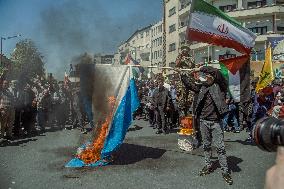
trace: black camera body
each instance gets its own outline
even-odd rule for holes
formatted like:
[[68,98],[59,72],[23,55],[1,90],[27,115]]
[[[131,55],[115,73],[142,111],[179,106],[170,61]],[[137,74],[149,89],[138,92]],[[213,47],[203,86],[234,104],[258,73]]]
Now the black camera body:
[[256,122],[255,127],[254,125],[252,136],[257,146],[266,151],[273,152],[277,151],[277,147],[280,146],[284,146],[284,120],[280,120],[273,117],[264,117]]

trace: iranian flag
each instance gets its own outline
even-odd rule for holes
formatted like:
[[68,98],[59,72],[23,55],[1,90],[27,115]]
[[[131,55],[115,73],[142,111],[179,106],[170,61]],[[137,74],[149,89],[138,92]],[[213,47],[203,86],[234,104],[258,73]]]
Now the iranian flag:
[[225,59],[220,61],[221,72],[228,82],[228,87],[231,94],[235,102],[240,102],[245,105],[250,102],[250,59],[248,55],[244,55],[235,58]]
[[242,53],[246,54],[250,54],[251,49],[254,47],[255,43],[256,35],[252,32],[243,26],[234,19],[230,17],[217,8],[206,2],[202,0],[193,0],[191,6],[191,12],[190,21],[189,25],[187,29],[187,36],[189,41],[194,41],[203,42],[214,45],[232,48]]

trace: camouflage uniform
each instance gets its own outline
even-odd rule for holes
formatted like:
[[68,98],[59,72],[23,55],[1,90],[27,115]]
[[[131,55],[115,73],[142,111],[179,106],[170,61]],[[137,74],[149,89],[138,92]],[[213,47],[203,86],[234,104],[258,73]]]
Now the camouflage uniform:
[[[179,74],[177,74],[176,84],[177,94],[177,101],[179,112],[180,117],[187,116],[188,116],[189,110],[193,101],[194,92],[187,90],[186,89],[181,80]],[[195,67],[194,63],[194,59],[189,55],[189,47],[186,45],[184,45],[181,47],[182,51],[177,57],[176,62],[176,67],[185,68],[193,68]],[[192,74],[188,73],[189,72],[184,72],[183,75],[187,75],[188,78],[194,82],[195,80]]]

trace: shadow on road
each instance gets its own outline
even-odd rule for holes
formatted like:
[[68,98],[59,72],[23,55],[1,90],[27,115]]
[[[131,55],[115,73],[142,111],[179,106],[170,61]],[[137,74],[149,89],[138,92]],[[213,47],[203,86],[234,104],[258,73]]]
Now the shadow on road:
[[115,158],[115,161],[112,163],[115,165],[122,165],[133,164],[137,162],[141,161],[147,158],[158,159],[166,152],[166,150],[155,148],[131,144],[124,143],[118,151],[114,154]]
[[0,147],[11,146],[19,146],[26,143],[33,141],[37,141],[39,139],[31,138],[26,138],[28,139],[24,139],[15,141],[3,141],[0,145]]
[[[233,156],[228,156],[227,159],[229,170],[231,170],[233,172],[240,172],[241,170],[241,168],[237,165],[240,163],[244,161],[240,158]],[[213,164],[213,170],[217,170],[215,169],[220,168],[220,165],[218,159],[212,162]]]
[[128,132],[131,131],[137,131],[142,129],[143,127],[137,125],[133,125],[135,126],[130,128],[129,127]]
[[247,140],[243,141],[241,140],[229,141],[231,140],[226,140],[223,142],[228,143],[235,143],[233,142],[239,143],[243,145],[257,146],[254,144],[256,143]]

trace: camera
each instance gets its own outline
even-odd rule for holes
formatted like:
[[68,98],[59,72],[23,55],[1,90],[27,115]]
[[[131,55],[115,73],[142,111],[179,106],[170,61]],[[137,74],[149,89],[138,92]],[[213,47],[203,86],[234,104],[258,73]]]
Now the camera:
[[265,117],[257,121],[253,129],[252,136],[257,146],[266,151],[272,152],[276,152],[278,146],[284,146],[284,120],[280,120],[273,117]]

